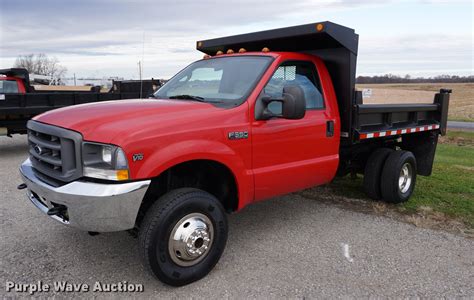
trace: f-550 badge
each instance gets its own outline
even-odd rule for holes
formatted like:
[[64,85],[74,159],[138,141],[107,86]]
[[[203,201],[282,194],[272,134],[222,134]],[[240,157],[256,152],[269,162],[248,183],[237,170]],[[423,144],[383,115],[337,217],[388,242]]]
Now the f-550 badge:
[[143,160],[144,156],[142,153],[137,153],[139,154],[133,154],[133,160],[134,162]]
[[236,132],[229,132],[228,135],[228,139],[232,140],[243,139],[247,139],[248,137],[248,131],[238,131]]

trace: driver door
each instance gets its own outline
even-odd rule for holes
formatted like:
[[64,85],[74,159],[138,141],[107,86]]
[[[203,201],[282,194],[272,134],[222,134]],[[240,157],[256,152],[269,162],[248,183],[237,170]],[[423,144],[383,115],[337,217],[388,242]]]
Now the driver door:
[[[327,113],[318,74],[314,63],[310,61],[289,61],[281,64],[268,82],[258,100],[264,95],[268,95],[274,98],[281,98],[284,85],[299,85],[304,91],[306,103],[306,115],[300,120],[291,120],[280,118],[274,118],[263,121],[254,121],[252,128],[253,165],[255,182],[255,199],[260,200],[321,184],[330,180],[337,165],[338,158],[337,153],[331,153],[331,147],[327,147],[328,143],[334,143],[334,137],[328,137],[327,130],[328,124],[331,120]],[[268,108],[275,114],[281,114],[281,102],[270,102]],[[326,168],[331,171],[325,172]]]

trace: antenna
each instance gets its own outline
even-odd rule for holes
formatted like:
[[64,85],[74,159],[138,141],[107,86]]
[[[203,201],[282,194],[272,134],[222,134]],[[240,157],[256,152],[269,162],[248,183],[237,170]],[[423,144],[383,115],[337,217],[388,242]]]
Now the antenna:
[[143,97],[143,72],[144,62],[145,44],[145,30],[143,30],[143,35],[142,52],[142,58],[140,63],[139,61],[140,83],[140,99],[144,98]]
[[139,74],[140,86],[140,93],[139,97],[141,100],[142,96],[142,62],[140,61],[138,61],[138,70]]

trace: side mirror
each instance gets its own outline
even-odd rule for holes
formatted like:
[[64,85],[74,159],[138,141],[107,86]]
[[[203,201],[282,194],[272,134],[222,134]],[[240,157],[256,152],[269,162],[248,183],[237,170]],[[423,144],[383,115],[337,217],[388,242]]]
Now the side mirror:
[[[288,119],[301,119],[305,116],[306,108],[306,103],[303,89],[297,85],[288,85],[283,88],[283,97],[280,99],[274,99],[267,95],[263,95],[260,99],[256,104],[255,114],[256,120],[266,120],[270,119],[274,117],[278,117]],[[281,102],[282,106],[282,114],[275,114],[268,109],[269,104],[275,101]]]
[[284,86],[283,91],[282,116],[283,118],[290,119],[301,119],[305,116],[306,108],[306,103],[303,89],[299,85]]

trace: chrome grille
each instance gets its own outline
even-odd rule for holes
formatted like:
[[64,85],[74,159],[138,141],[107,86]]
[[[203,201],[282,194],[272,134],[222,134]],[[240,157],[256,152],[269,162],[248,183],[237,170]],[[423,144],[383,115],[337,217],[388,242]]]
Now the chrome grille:
[[33,121],[29,121],[27,126],[28,130],[29,155],[33,166],[36,171],[50,178],[66,182],[74,180],[82,176],[82,172],[80,146],[82,141],[82,137],[79,133],[61,128]]

